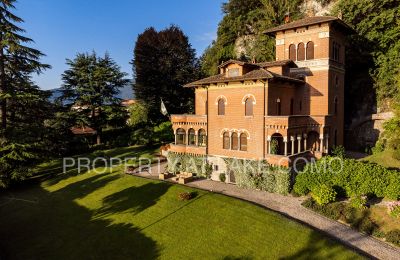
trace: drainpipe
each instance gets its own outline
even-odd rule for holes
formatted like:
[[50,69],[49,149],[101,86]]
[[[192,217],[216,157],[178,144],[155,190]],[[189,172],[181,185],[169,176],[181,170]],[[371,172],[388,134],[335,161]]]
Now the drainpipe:
[[206,118],[207,126],[207,136],[206,143],[207,141],[206,150],[206,157],[208,160],[208,156],[209,140],[209,116],[208,118],[209,112],[209,87],[206,87],[207,91],[207,100],[206,105],[207,103],[206,112],[206,116],[207,120]]

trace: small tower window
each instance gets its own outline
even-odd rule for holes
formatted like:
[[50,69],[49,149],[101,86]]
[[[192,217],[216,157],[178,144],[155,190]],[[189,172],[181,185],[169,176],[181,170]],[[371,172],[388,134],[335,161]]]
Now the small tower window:
[[225,115],[225,100],[222,98],[221,97],[218,101],[218,115]]

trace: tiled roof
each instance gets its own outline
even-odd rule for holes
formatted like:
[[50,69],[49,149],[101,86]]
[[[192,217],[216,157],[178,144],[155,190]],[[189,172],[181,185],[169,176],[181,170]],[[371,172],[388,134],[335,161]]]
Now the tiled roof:
[[211,84],[229,82],[249,80],[272,79],[279,79],[292,82],[295,83],[304,83],[304,81],[289,77],[278,75],[280,74],[273,73],[265,69],[261,68],[259,68],[251,71],[241,76],[231,77],[226,77],[225,74],[220,74],[199,80],[185,85],[185,87],[192,87]]
[[272,33],[300,27],[317,24],[325,22],[329,22],[333,21],[339,24],[347,30],[348,30],[352,31],[353,29],[348,25],[338,18],[337,17],[329,16],[317,16],[313,17],[307,17],[303,19],[297,20],[290,23],[285,24],[272,28],[271,28],[263,32],[266,33]]
[[264,62],[258,63],[256,63],[254,64],[260,67],[265,68],[279,66],[284,66],[290,64],[296,65],[295,64],[292,60],[279,60],[281,61]]

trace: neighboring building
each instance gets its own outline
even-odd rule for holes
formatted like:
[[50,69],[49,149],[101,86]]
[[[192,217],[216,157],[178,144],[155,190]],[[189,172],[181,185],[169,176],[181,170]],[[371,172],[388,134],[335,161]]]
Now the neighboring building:
[[250,63],[233,60],[227,61],[219,66],[220,74],[191,83],[186,86],[195,88],[195,115],[172,115],[171,119],[175,136],[175,144],[171,146],[170,152],[204,156],[214,165],[214,180],[218,174],[227,171],[223,158],[264,159],[270,163],[289,166],[294,159],[300,156],[312,156],[319,157],[328,152],[334,145],[343,145],[344,119],[344,87],[345,35],[353,30],[338,18],[326,16],[327,17],[310,17],[270,29],[264,32],[276,37],[276,62]]

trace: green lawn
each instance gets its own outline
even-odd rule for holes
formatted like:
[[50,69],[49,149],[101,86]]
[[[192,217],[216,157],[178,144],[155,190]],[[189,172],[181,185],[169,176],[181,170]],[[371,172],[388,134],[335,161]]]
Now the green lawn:
[[[243,201],[208,192],[194,190],[187,187],[123,175],[118,168],[115,172],[101,175],[92,173],[56,175],[38,184],[30,184],[0,195],[0,250],[5,258],[16,259],[157,259],[270,259],[282,258],[287,259],[309,259],[313,258],[336,259],[356,259],[361,257],[352,251],[311,229],[265,209]],[[136,148],[130,148],[126,150],[115,150],[107,152],[116,155],[124,153],[151,154],[151,150]],[[190,201],[182,202],[176,198],[181,191],[195,191],[198,195]],[[48,169],[55,173],[60,165],[57,161],[41,166],[41,171]]]

